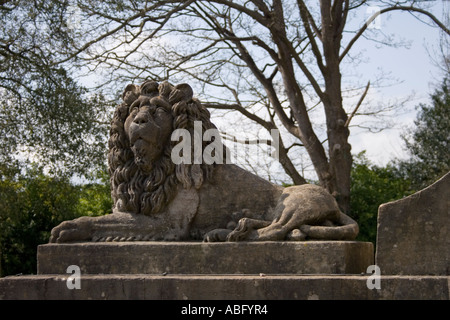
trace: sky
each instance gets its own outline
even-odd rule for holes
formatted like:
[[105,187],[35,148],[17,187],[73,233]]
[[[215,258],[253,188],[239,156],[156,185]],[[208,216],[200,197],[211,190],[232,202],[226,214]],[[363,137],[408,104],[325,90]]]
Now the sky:
[[[429,95],[433,92],[433,88],[442,81],[443,74],[433,63],[432,59],[440,56],[430,57],[429,52],[434,52],[439,46],[440,33],[438,28],[419,21],[407,12],[395,11],[388,14],[383,14],[370,26],[381,33],[392,35],[395,41],[404,41],[408,43],[408,47],[395,47],[383,46],[378,43],[361,38],[357,41],[351,50],[351,54],[362,52],[363,62],[355,66],[351,72],[358,75],[358,79],[364,86],[369,79],[372,85],[366,98],[366,105],[361,105],[361,111],[372,103],[388,103],[396,99],[402,100],[409,96],[414,95],[396,114],[391,114],[385,119],[393,122],[388,129],[373,133],[352,126],[349,141],[352,146],[352,153],[355,155],[364,150],[368,158],[373,164],[383,166],[395,158],[408,158],[401,136],[408,127],[412,127],[417,114],[416,105],[429,102]],[[448,13],[450,8],[450,1],[437,0],[426,2],[431,6],[430,10],[440,21],[449,21]],[[359,14],[351,19],[355,24],[350,26],[357,30],[361,25],[374,11],[368,12],[365,7]],[[387,74],[391,74],[397,81],[387,80],[383,83],[385,87],[375,88],[374,81],[381,71]],[[349,101],[346,109],[351,110],[359,97],[355,97],[354,101]],[[313,175],[309,178],[314,179],[315,175],[311,167],[310,170]],[[351,123],[358,123],[356,119]],[[423,20],[430,22],[427,18]]]
[[[356,43],[353,49],[364,50],[365,56],[369,59],[367,63],[359,65],[360,71],[365,74],[375,74],[381,66],[385,72],[391,72],[401,83],[377,90],[378,99],[387,99],[397,97],[405,97],[413,94],[413,98],[404,106],[402,114],[395,116],[395,124],[393,128],[376,133],[361,132],[352,128],[350,141],[354,155],[365,149],[367,157],[375,164],[384,165],[395,158],[406,158],[407,154],[404,148],[404,144],[400,136],[407,128],[412,126],[417,114],[416,106],[420,103],[429,103],[429,96],[437,85],[442,81],[443,74],[433,63],[432,59],[440,56],[431,57],[427,50],[432,52],[439,48],[439,32],[437,28],[429,26],[419,21],[406,12],[395,11],[387,15],[380,15],[378,23],[379,30],[386,34],[394,34],[397,40],[403,39],[410,42],[410,46],[406,48],[394,48],[383,46],[381,47],[375,43],[364,39]],[[450,1],[433,1],[434,6],[432,11],[436,17],[442,21],[449,20],[448,14],[450,5]],[[446,11],[447,17],[443,17]],[[447,53],[450,48],[446,48]]]

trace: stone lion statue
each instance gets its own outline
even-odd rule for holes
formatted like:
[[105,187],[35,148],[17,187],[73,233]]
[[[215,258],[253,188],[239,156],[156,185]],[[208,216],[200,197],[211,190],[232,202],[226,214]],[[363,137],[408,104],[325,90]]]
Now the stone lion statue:
[[[186,84],[172,85],[167,82],[146,81],[141,85],[128,84],[123,94],[123,102],[117,107],[111,123],[108,158],[112,199],[114,203],[112,213],[97,217],[82,217],[62,223],[51,230],[50,242],[104,241],[159,241],[163,240],[246,241],[299,240],[315,239],[334,240],[354,240],[358,233],[358,226],[356,222],[340,211],[335,199],[322,187],[314,185],[303,185],[284,188],[273,184],[233,164],[187,161],[176,163],[172,159],[174,148],[181,141],[174,141],[172,134],[179,128],[194,135],[194,123],[201,123],[201,132],[216,128],[210,120],[210,112],[193,95],[192,88]],[[213,143],[223,146],[216,136],[210,141],[202,141],[202,151]]]

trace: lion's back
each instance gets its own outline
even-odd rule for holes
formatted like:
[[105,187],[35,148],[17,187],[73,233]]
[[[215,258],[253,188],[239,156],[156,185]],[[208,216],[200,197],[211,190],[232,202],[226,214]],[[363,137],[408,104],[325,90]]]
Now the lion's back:
[[289,202],[293,202],[292,205],[301,206],[305,210],[316,210],[327,211],[331,212],[334,211],[339,212],[340,210],[338,205],[334,197],[326,190],[324,188],[317,185],[309,184],[303,184],[305,185],[292,186],[284,188],[283,193],[281,197],[286,196],[287,205],[289,205]]

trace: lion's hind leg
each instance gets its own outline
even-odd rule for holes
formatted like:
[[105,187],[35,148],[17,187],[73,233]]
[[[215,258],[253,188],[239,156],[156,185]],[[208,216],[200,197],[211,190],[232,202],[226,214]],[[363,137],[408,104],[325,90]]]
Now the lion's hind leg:
[[338,225],[332,226],[320,226],[304,225],[300,226],[300,231],[305,234],[309,239],[324,240],[354,240],[359,232],[359,228],[357,223],[353,219],[341,212],[340,213],[338,219],[334,222]]

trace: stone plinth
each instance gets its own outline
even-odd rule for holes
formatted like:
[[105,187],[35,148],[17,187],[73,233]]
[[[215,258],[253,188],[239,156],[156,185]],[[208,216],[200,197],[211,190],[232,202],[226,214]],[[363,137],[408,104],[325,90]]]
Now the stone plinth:
[[38,247],[38,274],[65,274],[68,266],[73,265],[79,266],[82,274],[216,274],[337,274],[360,274],[366,271],[368,266],[373,264],[374,260],[373,244],[369,242],[345,241],[309,241],[305,242],[236,242],[216,243],[188,242],[116,242],[61,244],[46,244]]
[[450,275],[450,269],[450,172],[442,178],[428,187],[410,196],[400,200],[381,205],[379,209],[377,235],[377,244],[376,263],[380,268],[382,274],[401,275]]
[[[179,306],[201,305],[201,303],[189,300],[234,300],[241,304],[249,304],[243,300],[254,300],[253,303],[264,304],[264,300],[378,300],[382,299],[397,300],[411,299],[416,300],[449,300],[449,276],[381,276],[380,289],[371,289],[366,285],[370,275],[208,275],[81,275],[80,282],[80,289],[68,289],[67,284],[69,274],[65,275],[45,275],[10,277],[0,278],[0,300],[9,299],[52,300],[114,300],[118,299],[135,300],[186,300]],[[176,319],[180,314],[181,308],[173,310],[174,305],[170,305],[170,309],[166,309],[156,305],[158,311],[163,311],[165,316],[173,314]],[[298,311],[304,305],[299,305],[292,311]],[[273,310],[269,310],[272,316],[278,314]]]
[[[172,307],[164,311],[179,315],[181,307],[187,307],[191,300],[292,300],[315,299],[335,300],[426,299],[449,299],[450,278],[446,276],[406,276],[381,274],[378,288],[373,288],[373,274],[366,274],[367,267],[373,264],[373,247],[371,243],[337,241],[333,242],[305,242],[180,243],[166,242],[48,244],[39,247],[39,275],[11,276],[0,279],[0,300],[18,299],[45,300],[79,300],[100,299],[113,300],[117,299],[136,300],[189,300],[180,303],[178,309]],[[69,265],[80,266],[79,289],[73,287],[72,273],[66,270]]]

